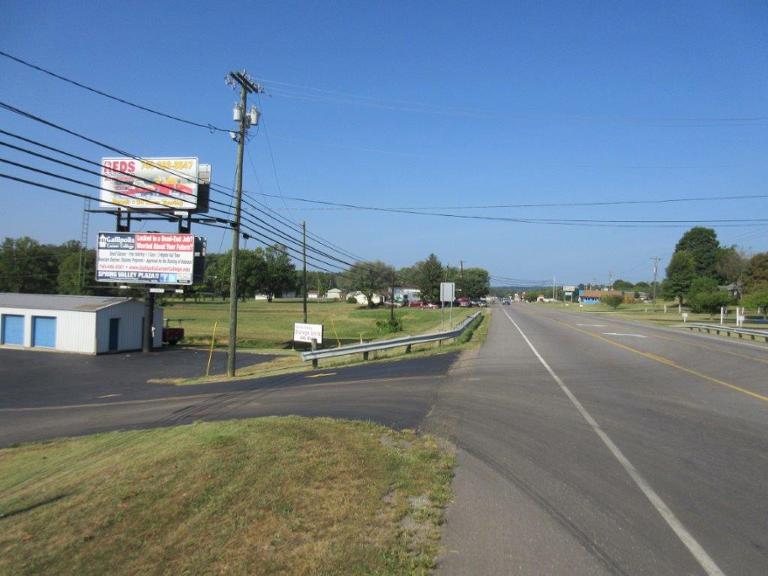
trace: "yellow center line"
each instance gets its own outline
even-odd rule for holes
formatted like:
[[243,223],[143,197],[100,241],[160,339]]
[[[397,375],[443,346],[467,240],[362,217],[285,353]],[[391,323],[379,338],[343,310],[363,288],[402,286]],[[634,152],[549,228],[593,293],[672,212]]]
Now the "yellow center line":
[[668,358],[651,353],[642,351],[637,349],[615,341],[598,334],[574,326],[566,322],[553,318],[549,318],[552,320],[568,327],[572,329],[625,350],[632,352],[646,358],[696,376],[705,380],[737,391],[760,400],[768,402],[768,396],[763,395],[730,383],[724,381],[684,366]]
[[745,354],[721,349],[696,342],[690,342],[683,339],[655,334],[654,337],[683,344],[688,344],[692,346],[700,348],[730,355],[741,358],[755,361],[761,363],[768,364],[768,359],[764,359]]

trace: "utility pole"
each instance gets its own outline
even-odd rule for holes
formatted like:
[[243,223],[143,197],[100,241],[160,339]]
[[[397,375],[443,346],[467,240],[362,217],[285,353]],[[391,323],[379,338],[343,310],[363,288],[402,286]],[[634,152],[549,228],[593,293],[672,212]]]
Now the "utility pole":
[[393,268],[391,279],[392,280],[391,285],[391,294],[390,313],[390,324],[394,326],[394,312],[395,290],[395,286],[396,278],[395,271]]
[[657,257],[650,258],[654,262],[653,271],[654,273],[652,291],[652,300],[655,311],[656,292],[657,280],[658,264],[661,258]]
[[555,300],[556,300],[556,279],[554,275],[553,278],[553,292],[552,299]]
[[235,207],[232,237],[230,288],[230,319],[227,370],[228,376],[233,377],[236,372],[237,307],[238,264],[241,214],[243,159],[247,128],[252,125],[258,125],[259,111],[254,107],[247,112],[247,97],[249,93],[259,93],[264,90],[250,78],[247,72],[230,72],[227,78],[227,84],[241,87],[240,104],[234,109],[233,119],[239,123],[239,129],[237,133],[229,133],[238,143],[236,175],[235,200]]
[[[308,322],[307,305],[308,292],[307,291],[307,270],[306,247],[306,223],[304,220],[302,223],[303,239],[303,320],[305,324]],[[319,297],[319,290],[318,295]]]

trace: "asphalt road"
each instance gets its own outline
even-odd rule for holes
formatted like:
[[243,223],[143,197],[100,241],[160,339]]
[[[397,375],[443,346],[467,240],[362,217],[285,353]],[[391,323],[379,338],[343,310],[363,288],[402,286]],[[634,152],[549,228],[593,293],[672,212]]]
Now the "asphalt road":
[[454,500],[448,511],[439,574],[637,574],[658,575],[711,574],[768,575],[768,348],[731,342],[587,314],[567,313],[536,305],[512,305],[495,309],[487,343],[475,357],[463,357],[443,384],[424,428],[451,438],[460,449]]
[[[372,420],[397,428],[417,428],[434,403],[437,391],[456,357],[455,353],[393,362],[369,363],[350,367],[207,385],[179,386],[148,383],[149,378],[200,375],[205,368],[208,356],[192,350],[174,349],[148,355],[132,354],[89,357],[76,355],[0,349],[0,448],[17,443],[113,430],[166,426],[204,420],[291,414]],[[238,355],[238,364],[250,364],[265,358],[242,353]],[[225,358],[221,354],[216,360],[220,370]]]
[[[180,388],[145,384],[146,376],[158,367],[171,373],[195,362],[181,354],[154,359],[105,357],[86,364],[32,352],[0,353],[0,445],[107,430],[165,426],[202,420],[285,414],[369,419],[399,428],[420,428],[452,439],[459,448],[454,502],[449,506],[438,573],[448,575],[521,574],[766,575],[768,567],[768,347],[675,331],[586,313],[568,313],[533,304],[496,307],[485,346],[471,354],[439,356],[219,385]],[[117,366],[120,377],[108,377]]]

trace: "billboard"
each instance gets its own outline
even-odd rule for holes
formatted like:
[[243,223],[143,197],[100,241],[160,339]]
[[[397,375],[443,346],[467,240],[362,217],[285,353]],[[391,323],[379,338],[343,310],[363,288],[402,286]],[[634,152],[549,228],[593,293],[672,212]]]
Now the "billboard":
[[121,232],[101,232],[98,237],[97,246],[96,281],[106,282],[157,284],[188,285],[193,284],[193,277],[195,254],[195,236],[190,234]]
[[195,211],[197,207],[199,172],[198,159],[193,157],[153,158],[146,158],[139,160],[129,157],[101,158],[100,207],[110,208],[123,207],[127,209],[178,210]]

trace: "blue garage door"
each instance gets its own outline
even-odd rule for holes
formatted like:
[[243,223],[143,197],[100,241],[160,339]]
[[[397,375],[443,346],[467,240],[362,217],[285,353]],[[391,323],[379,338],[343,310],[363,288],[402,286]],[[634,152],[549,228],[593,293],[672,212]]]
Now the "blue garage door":
[[2,315],[1,344],[24,345],[24,316],[20,315]]
[[32,347],[44,347],[55,348],[56,338],[56,317],[33,317],[32,320],[33,324],[32,341]]

